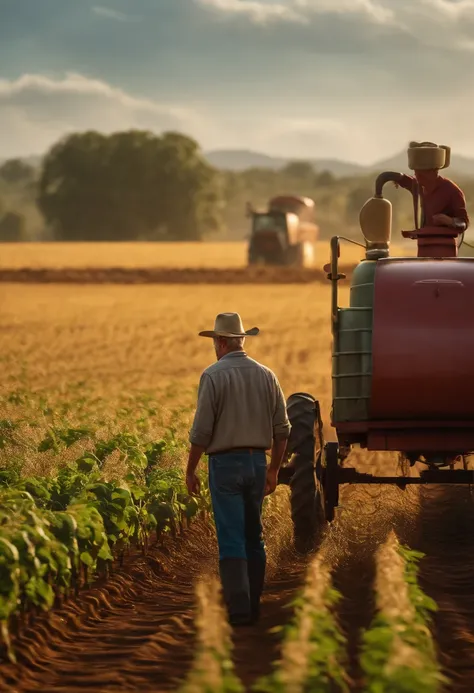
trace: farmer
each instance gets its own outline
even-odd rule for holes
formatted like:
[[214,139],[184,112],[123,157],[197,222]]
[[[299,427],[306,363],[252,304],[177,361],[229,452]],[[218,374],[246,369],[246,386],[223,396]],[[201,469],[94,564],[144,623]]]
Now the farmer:
[[[239,313],[223,313],[216,316],[214,330],[202,332],[198,335],[213,339],[217,362],[206,369],[201,376],[198,393],[197,407],[189,439],[191,444],[186,474],[187,487],[190,494],[199,493],[199,481],[195,471],[204,452],[209,456],[209,483],[219,549],[219,567],[224,599],[232,625],[248,625],[258,620],[260,599],[263,588],[266,564],[261,515],[264,496],[272,493],[276,489],[278,472],[285,454],[290,430],[285,401],[279,382],[272,371],[249,357],[244,350],[245,337],[259,334],[257,327],[245,331]],[[271,460],[267,469],[266,453],[271,447]]]
[[409,166],[415,173],[414,177],[400,173],[394,181],[397,188],[399,186],[412,192],[415,204],[420,198],[422,212],[421,227],[437,226],[454,228],[461,232],[465,231],[469,225],[469,218],[467,213],[465,196],[460,188],[452,181],[439,175],[439,170],[448,167],[450,162],[450,149],[430,142],[410,142],[408,152]]

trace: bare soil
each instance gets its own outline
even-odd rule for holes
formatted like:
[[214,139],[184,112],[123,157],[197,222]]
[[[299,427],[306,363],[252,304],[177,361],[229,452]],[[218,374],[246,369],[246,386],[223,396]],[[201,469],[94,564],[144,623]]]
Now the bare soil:
[[[125,267],[45,268],[0,268],[0,283],[67,284],[300,284],[327,281],[326,274],[322,268],[264,267],[245,268],[175,268],[171,267],[129,268]],[[340,266],[340,271],[345,273],[349,278],[354,265]]]
[[[403,491],[392,486],[347,486],[342,491],[341,500],[342,510],[330,531],[335,563],[334,584],[343,595],[339,607],[339,619],[348,640],[349,674],[352,681],[351,692],[356,693],[364,691],[364,679],[360,667],[359,654],[362,632],[370,625],[375,609],[373,583],[375,576],[375,550],[385,539],[389,530],[393,527],[402,543],[425,554],[420,563],[419,586],[436,602],[437,610],[433,618],[432,630],[437,649],[438,660],[448,681],[443,693],[472,693],[474,689],[474,496],[469,486],[409,486]],[[380,474],[393,472],[386,463],[383,455],[375,455],[362,459],[358,469]],[[411,474],[416,475],[420,469],[414,468]]]
[[474,497],[471,488],[464,486],[441,487],[432,486],[420,490],[420,512],[417,534],[413,540],[413,546],[426,554],[421,563],[421,584],[424,590],[437,603],[438,611],[434,619],[434,631],[439,653],[439,659],[450,682],[446,690],[452,693],[472,693],[474,689]]
[[206,557],[206,546],[212,538],[205,528],[195,526],[179,545],[172,545],[168,550],[152,552],[146,557],[134,557],[130,565],[116,574],[103,586],[94,588],[50,615],[38,618],[34,624],[20,636],[15,644],[18,660],[18,665],[5,664],[1,667],[0,690],[15,693],[60,691],[74,693],[88,689],[98,693],[125,691],[172,691],[191,664],[194,646],[194,610],[195,606],[194,583],[210,567]]
[[233,636],[234,648],[233,659],[237,675],[248,690],[262,676],[270,674],[280,652],[281,634],[272,632],[275,627],[287,625],[293,615],[293,611],[289,606],[294,597],[303,584],[305,569],[308,559],[288,552],[282,558],[280,570],[272,575],[266,586],[262,602],[262,611],[259,623],[251,627],[234,629]]
[[[19,662],[15,665],[3,663],[0,669],[0,691],[12,693],[81,693],[87,689],[96,693],[121,693],[132,691],[158,693],[176,690],[192,666],[195,647],[195,584],[199,578],[216,572],[215,538],[212,531],[202,526],[194,526],[185,538],[165,550],[153,551],[146,557],[135,556],[130,565],[114,575],[105,585],[93,588],[81,594],[78,599],[47,615],[38,617],[14,642]],[[237,673],[248,686],[269,671],[278,653],[279,638],[270,629],[288,619],[292,614],[285,607],[301,584],[304,574],[305,561],[287,550],[278,571],[271,571],[263,602],[261,622],[257,626],[234,630],[235,647],[234,651]]]

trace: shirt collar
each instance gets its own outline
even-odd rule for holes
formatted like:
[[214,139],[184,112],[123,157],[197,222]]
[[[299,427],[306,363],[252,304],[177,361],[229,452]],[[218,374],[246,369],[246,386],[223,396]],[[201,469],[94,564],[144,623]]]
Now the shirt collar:
[[247,356],[246,352],[244,351],[232,351],[234,352],[230,352],[222,357],[220,358],[221,362],[223,359],[232,358],[237,358]]
[[429,195],[433,195],[445,181],[444,177],[438,176],[435,183],[434,187],[430,190]]

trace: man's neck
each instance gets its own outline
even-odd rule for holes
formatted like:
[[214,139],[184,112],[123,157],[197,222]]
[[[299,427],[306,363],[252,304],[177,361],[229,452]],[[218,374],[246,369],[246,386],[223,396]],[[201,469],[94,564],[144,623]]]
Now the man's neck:
[[245,354],[245,350],[243,349],[235,349],[233,350],[227,351],[227,352],[221,355],[220,359],[221,359],[228,356],[241,354]]

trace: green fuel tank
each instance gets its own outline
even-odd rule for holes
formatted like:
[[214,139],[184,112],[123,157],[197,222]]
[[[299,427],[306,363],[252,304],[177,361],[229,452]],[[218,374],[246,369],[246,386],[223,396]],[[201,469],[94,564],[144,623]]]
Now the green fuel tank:
[[377,260],[364,260],[357,265],[352,276],[350,291],[350,307],[338,309],[338,327],[334,336],[332,381],[333,397],[333,407],[332,418],[334,422],[360,421],[369,419],[369,410],[371,386],[372,356],[372,331],[375,273]]

